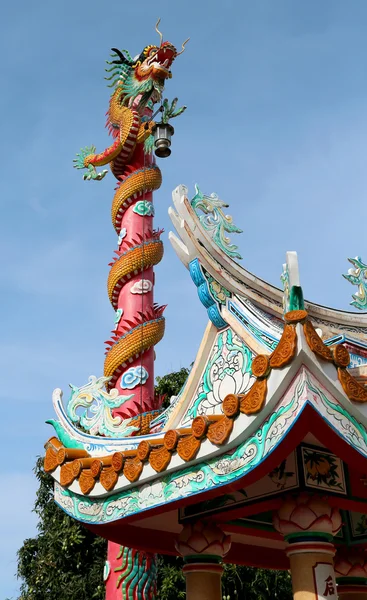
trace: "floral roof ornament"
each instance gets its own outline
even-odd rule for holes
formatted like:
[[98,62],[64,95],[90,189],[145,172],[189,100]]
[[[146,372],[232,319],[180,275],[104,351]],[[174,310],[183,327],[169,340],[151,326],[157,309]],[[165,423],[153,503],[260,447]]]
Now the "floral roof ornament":
[[358,291],[352,295],[353,300],[350,304],[360,310],[366,310],[367,306],[367,266],[362,260],[359,256],[358,256],[353,259],[348,257],[348,261],[355,267],[348,270],[348,274],[343,274],[343,277],[349,281],[353,285],[358,286]]
[[196,194],[191,201],[191,205],[199,219],[202,226],[219,248],[232,259],[241,259],[242,257],[237,250],[239,247],[231,243],[229,238],[225,233],[242,233],[241,229],[234,225],[231,215],[225,215],[222,209],[230,206],[218,198],[217,194],[213,193],[209,196],[203,194],[197,185],[195,185]]
[[252,375],[251,368],[253,355],[251,351],[235,333],[229,328],[219,333],[208,360],[197,391],[192,404],[182,419],[181,425],[188,425],[197,415],[216,414],[222,413],[220,407],[227,394],[244,394],[251,388],[255,379]]

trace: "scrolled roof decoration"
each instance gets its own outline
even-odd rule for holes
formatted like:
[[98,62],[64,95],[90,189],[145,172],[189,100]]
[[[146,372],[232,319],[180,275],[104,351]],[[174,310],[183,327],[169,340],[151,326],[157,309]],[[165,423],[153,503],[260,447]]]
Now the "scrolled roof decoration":
[[364,385],[358,382],[357,379],[350,374],[347,369],[350,363],[350,355],[347,349],[343,346],[339,345],[331,349],[326,345],[318,335],[311,322],[307,319],[303,325],[306,340],[311,350],[322,360],[332,362],[337,369],[339,381],[346,395],[350,401],[361,403],[367,402],[367,390]]
[[60,482],[63,487],[69,487],[77,478],[82,493],[88,495],[93,489],[98,479],[106,491],[111,491],[115,486],[121,473],[132,483],[138,480],[144,468],[144,464],[148,463],[157,472],[161,472],[167,468],[171,461],[172,454],[176,453],[186,462],[193,460],[197,454],[203,441],[207,438],[213,444],[222,445],[228,438],[233,428],[233,421],[238,415],[234,413],[230,416],[224,415],[213,415],[206,417],[198,417],[189,429],[169,430],[162,439],[146,440],[141,441],[137,449],[129,450],[98,458],[93,458],[87,451],[76,449],[68,449],[62,446],[57,438],[51,438],[46,445],[46,454],[44,467],[47,472],[52,472],[60,465]]
[[271,368],[281,368],[287,365],[293,358],[295,354],[297,347],[297,336],[295,326],[292,324],[286,324],[284,328],[282,336],[278,345],[273,352],[270,357],[269,363]]
[[105,386],[110,378],[90,376],[88,384],[79,387],[71,385],[71,394],[67,404],[67,414],[71,421],[80,426],[86,431],[92,435],[98,435],[110,437],[128,436],[137,431],[139,429],[131,424],[131,419],[123,419],[119,416],[113,417],[113,409],[119,408],[127,401],[131,399],[134,395],[123,396],[119,394],[117,389],[113,389],[109,392],[105,391]]
[[191,205],[195,212],[203,228],[215,244],[228,256],[233,259],[240,259],[242,258],[238,251],[238,246],[231,243],[227,233],[242,233],[242,230],[235,225],[231,216],[224,213],[222,208],[227,208],[229,205],[222,201],[214,192],[210,196],[203,194],[197,185],[195,185],[196,194],[191,201]]
[[304,334],[308,345],[313,352],[320,358],[324,360],[329,362],[333,362],[333,356],[331,351],[329,347],[325,345],[320,337],[309,319],[303,324]]
[[224,454],[216,454],[210,458],[184,468],[167,473],[158,480],[147,482],[100,498],[81,496],[55,482],[55,500],[69,515],[77,517],[80,521],[92,523],[108,523],[139,512],[147,507],[160,506],[196,494],[200,491],[208,491],[216,486],[237,481],[241,477],[255,469],[278,445],[290,429],[299,416],[306,397],[315,398],[314,404],[316,412],[324,414],[331,426],[336,427],[342,423],[341,437],[349,444],[364,456],[367,456],[367,445],[364,426],[360,423],[341,405],[319,389],[317,380],[310,373],[303,369],[300,377],[296,378],[280,403],[256,431],[234,449],[225,449]]
[[[83,494],[90,494],[97,481],[109,492],[113,490],[122,474],[132,484],[139,479],[144,469],[144,465],[149,464],[158,474],[167,469],[175,453],[186,463],[195,459],[203,443],[207,440],[214,445],[220,446],[226,443],[233,430],[234,422],[241,413],[251,416],[260,412],[266,400],[267,390],[267,381],[273,369],[281,369],[290,364],[296,354],[297,344],[297,324],[302,325],[309,348],[321,359],[333,363],[337,369],[340,382],[347,396],[354,402],[367,402],[367,390],[353,378],[347,370],[349,354],[345,347],[335,348],[331,351],[318,336],[304,308],[286,313],[285,318],[286,323],[282,337],[276,349],[270,356],[258,355],[253,361],[253,374],[255,382],[246,394],[227,394],[222,403],[222,415],[196,415],[190,426],[166,432],[163,438],[153,438],[149,440],[142,440],[136,449],[123,451],[95,459],[85,449],[65,448],[57,438],[52,438],[46,443],[45,471],[51,472],[60,467],[60,484],[67,488],[77,479]],[[228,334],[229,330],[219,335]]]
[[360,310],[367,310],[367,266],[362,260],[359,256],[358,256],[353,259],[348,257],[348,261],[352,264],[354,268],[350,268],[347,274],[343,274],[343,277],[349,281],[353,285],[358,286],[358,291],[352,295],[353,300],[350,304],[356,308]]
[[355,402],[362,403],[367,402],[367,389],[361,384],[344,368],[338,367],[338,377],[341,384],[346,394],[350,400]]
[[240,411],[248,415],[256,414],[261,410],[266,400],[267,392],[267,380],[271,373],[272,369],[281,369],[288,365],[293,359],[296,353],[297,347],[297,340],[296,325],[299,320],[304,318],[303,311],[293,311],[285,315],[288,321],[285,326],[280,340],[277,346],[270,356],[264,355],[258,355],[253,359],[252,366],[252,373],[256,378],[255,382],[246,394],[238,396],[240,400]]

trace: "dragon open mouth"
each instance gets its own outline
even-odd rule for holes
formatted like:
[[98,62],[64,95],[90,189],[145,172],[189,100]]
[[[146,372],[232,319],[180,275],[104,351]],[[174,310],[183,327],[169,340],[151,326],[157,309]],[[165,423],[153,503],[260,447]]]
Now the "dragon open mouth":
[[163,44],[159,49],[148,61],[148,65],[152,67],[154,75],[159,78],[166,78],[169,76],[170,68],[175,57],[177,53],[176,49],[170,44]]

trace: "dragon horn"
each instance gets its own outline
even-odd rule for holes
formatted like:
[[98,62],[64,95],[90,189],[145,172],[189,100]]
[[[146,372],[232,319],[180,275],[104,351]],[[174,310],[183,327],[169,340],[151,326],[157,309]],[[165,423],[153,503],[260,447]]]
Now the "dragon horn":
[[119,61],[115,60],[110,62],[110,64],[126,64],[130,65],[132,64],[117,48],[113,48],[111,49],[118,57],[119,55],[120,60]]
[[163,36],[163,35],[158,29],[159,24],[160,24],[161,19],[159,18],[156,24],[155,29],[158,34],[159,34],[160,38],[160,45],[162,44]]
[[184,51],[185,50],[185,46],[188,42],[190,39],[191,38],[186,38],[188,39],[184,41],[182,45],[182,50],[178,53],[175,55],[177,56],[181,55]]

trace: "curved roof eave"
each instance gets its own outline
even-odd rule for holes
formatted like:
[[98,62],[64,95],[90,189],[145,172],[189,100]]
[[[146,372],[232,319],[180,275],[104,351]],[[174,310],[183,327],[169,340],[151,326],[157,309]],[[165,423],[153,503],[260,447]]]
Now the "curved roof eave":
[[[149,464],[144,469],[138,481],[132,484],[122,473],[112,493],[107,493],[98,482],[92,493],[82,497],[78,482],[74,481],[68,489],[60,487],[60,468],[56,469],[53,475],[58,484],[55,490],[55,499],[65,511],[79,520],[95,524],[124,519],[136,519],[140,513],[162,509],[169,504],[197,502],[198,497],[227,486],[241,487],[248,477],[257,479],[262,475],[264,462],[269,470],[275,456],[280,460],[283,452],[281,448],[285,442],[288,448],[301,442],[303,435],[314,428],[313,421],[323,421],[327,429],[345,443],[329,447],[348,463],[351,455],[364,471],[367,467],[367,405],[350,401],[344,392],[334,365],[318,358],[308,346],[301,324],[297,324],[297,352],[291,363],[286,367],[272,371],[269,376],[266,402],[261,411],[254,415],[240,414],[235,420],[227,443],[219,448],[206,438],[202,443],[196,459],[186,463],[176,453],[167,469],[161,473],[155,472]],[[307,428],[301,427],[303,414],[308,414],[309,406],[321,419],[306,420]],[[343,448],[343,456],[339,448]]]
[[[225,287],[234,294],[247,297],[255,301],[274,314],[281,315],[283,294],[282,290],[266,282],[242,267],[235,261],[224,253],[203,228],[198,217],[186,195],[186,186],[180,185],[172,193],[174,208],[169,208],[169,214],[178,236],[170,232],[169,238],[176,253],[187,269],[190,262],[199,257],[205,269]],[[340,325],[360,329],[364,329],[363,333],[367,333],[367,312],[358,313],[326,307],[310,301],[305,301],[305,307],[311,316],[319,321],[327,321],[331,328],[336,328]]]

